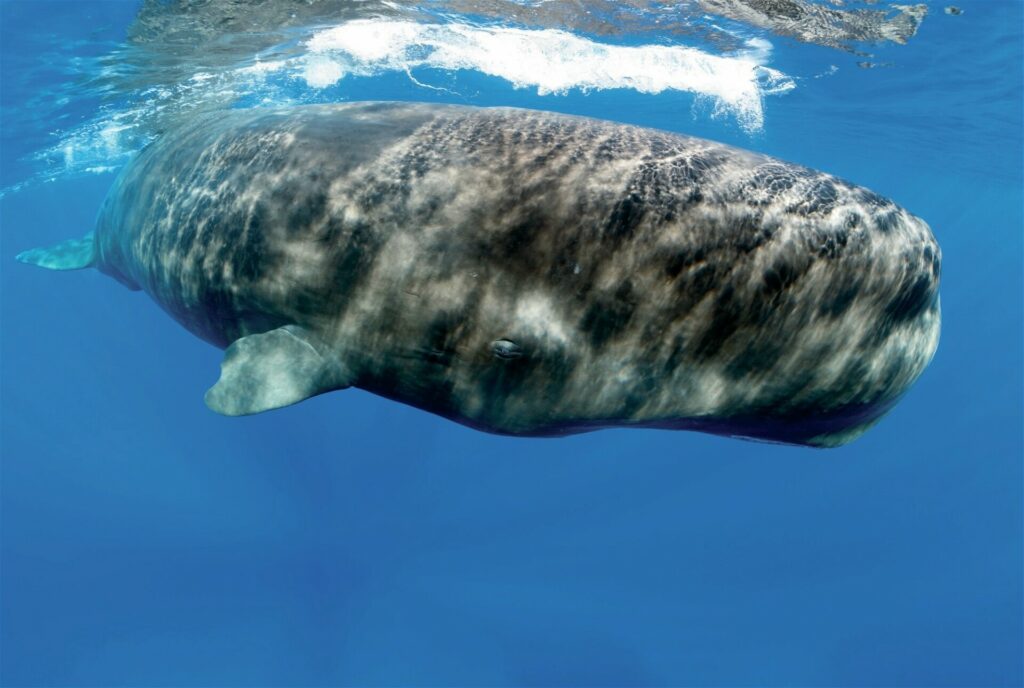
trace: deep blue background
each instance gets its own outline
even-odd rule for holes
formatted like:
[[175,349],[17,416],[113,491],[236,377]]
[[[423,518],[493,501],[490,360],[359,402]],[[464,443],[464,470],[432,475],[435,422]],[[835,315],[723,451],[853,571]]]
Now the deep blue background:
[[[880,51],[895,67],[861,71],[847,55],[777,40],[773,67],[808,76],[830,60],[841,70],[829,79],[804,78],[790,96],[768,99],[765,132],[751,137],[727,122],[692,116],[689,97],[612,92],[543,97],[480,77],[480,104],[505,103],[584,113],[708,136],[827,170],[890,196],[931,223],[943,250],[943,338],[933,364],[897,408],[866,436],[846,448],[821,452],[664,431],[606,431],[554,441],[491,437],[356,390],[333,394],[256,418],[226,419],[205,409],[202,393],[217,377],[220,352],[191,337],[146,298],[93,271],[57,274],[14,263],[16,252],[88,232],[111,174],[39,184],[0,199],[2,302],[2,506],[0,680],[5,685],[583,685],[1020,685],[1022,681],[1022,348],[1024,340],[1021,141],[1021,2],[961,2],[966,14],[950,18],[936,5],[911,45]],[[33,92],[17,73],[45,52],[103,27],[119,40],[134,11],[129,3],[2,3],[3,175],[14,179],[32,142],[11,139],[11,121],[31,117]],[[398,77],[347,85],[349,97],[434,98]]]

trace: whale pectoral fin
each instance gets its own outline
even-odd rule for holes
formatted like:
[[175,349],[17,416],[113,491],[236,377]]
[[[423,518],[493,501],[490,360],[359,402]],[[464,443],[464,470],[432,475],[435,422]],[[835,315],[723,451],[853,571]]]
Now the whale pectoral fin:
[[294,404],[322,393],[350,386],[352,381],[348,369],[326,351],[321,343],[300,327],[286,326],[265,333],[243,337],[232,343],[227,349],[222,363],[220,379],[205,395],[205,402],[210,409],[223,415],[234,416],[253,414]]
[[22,252],[16,256],[16,260],[25,263],[34,265],[53,270],[72,270],[88,268],[95,264],[95,248],[94,233],[90,232],[81,238],[68,240],[49,248],[35,248]]

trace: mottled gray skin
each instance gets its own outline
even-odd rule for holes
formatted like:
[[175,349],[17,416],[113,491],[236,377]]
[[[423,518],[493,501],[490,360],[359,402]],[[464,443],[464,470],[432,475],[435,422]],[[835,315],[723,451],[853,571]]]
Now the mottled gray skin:
[[147,293],[191,332],[218,346],[287,325],[312,334],[318,351],[349,372],[317,383],[313,393],[354,385],[487,431],[520,435],[558,435],[611,426],[668,427],[820,446],[846,443],[876,421],[920,374],[936,349],[939,327],[939,249],[926,223],[870,191],[815,171],[708,141],[607,122],[534,111],[414,104],[361,103],[231,112],[161,137],[126,168],[106,200],[96,227],[96,267]]

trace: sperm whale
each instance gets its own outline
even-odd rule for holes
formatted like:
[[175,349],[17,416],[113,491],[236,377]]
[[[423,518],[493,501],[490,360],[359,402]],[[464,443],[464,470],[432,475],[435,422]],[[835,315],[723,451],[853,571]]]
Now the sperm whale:
[[938,343],[940,250],[927,224],[883,197],[827,174],[710,141],[645,128],[539,111],[427,104],[370,102],[231,111],[161,136],[125,167],[107,196],[93,232],[51,248],[25,251],[18,260],[53,269],[97,268],[131,288],[143,290],[190,332],[226,350],[219,379],[205,395],[210,409],[228,415],[255,414],[353,385],[491,433],[552,437],[613,426],[670,428],[813,446],[838,446],[860,435],[890,409],[926,367]]

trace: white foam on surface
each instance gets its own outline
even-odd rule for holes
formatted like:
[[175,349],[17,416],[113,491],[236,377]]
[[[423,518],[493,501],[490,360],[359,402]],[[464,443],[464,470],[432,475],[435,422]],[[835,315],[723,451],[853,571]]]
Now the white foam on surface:
[[321,88],[335,84],[346,76],[371,76],[384,72],[428,68],[447,70],[473,70],[508,81],[517,88],[535,87],[540,95],[564,94],[572,90],[630,89],[650,95],[674,89],[714,99],[717,110],[731,113],[745,130],[756,131],[763,127],[763,95],[786,92],[794,87],[793,79],[764,65],[771,53],[771,43],[762,39],[752,40],[747,51],[731,56],[717,56],[686,46],[653,44],[630,46],[601,43],[563,31],[474,26],[460,23],[424,24],[408,21],[356,20],[316,32],[306,43],[308,52],[302,76],[310,87]]
[[305,61],[302,77],[309,86],[315,88],[322,88],[330,86],[338,82],[345,74],[343,66],[334,61],[320,57],[314,57]]

